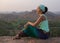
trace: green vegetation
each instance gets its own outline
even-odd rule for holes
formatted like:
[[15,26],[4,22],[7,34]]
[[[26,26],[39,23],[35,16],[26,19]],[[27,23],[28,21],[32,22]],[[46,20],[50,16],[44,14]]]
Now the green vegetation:
[[60,37],[60,21],[49,21],[50,33],[52,37]]
[[[5,36],[6,35],[6,36],[12,36],[16,34],[17,30],[21,30],[23,28],[24,24],[27,22],[27,20],[13,21],[11,22],[0,21],[0,36]],[[51,37],[60,37],[60,22],[59,21],[49,21],[50,33],[51,33]],[[20,26],[19,25],[20,25]],[[19,26],[19,27],[18,26]]]

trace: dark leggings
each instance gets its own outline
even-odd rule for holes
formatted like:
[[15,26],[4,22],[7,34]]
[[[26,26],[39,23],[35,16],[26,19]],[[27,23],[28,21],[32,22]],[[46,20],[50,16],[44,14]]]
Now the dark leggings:
[[44,33],[43,30],[39,29],[36,27],[34,27],[30,25],[28,25],[28,26],[23,32],[28,36],[36,38],[44,39],[48,39],[49,37],[49,31],[48,33]]

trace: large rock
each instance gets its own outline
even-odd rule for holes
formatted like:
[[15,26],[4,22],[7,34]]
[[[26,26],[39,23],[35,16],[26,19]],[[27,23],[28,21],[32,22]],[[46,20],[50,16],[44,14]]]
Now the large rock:
[[12,40],[12,37],[8,36],[4,36],[2,37],[1,35],[0,39],[0,43],[60,43],[60,38],[58,37],[50,38],[46,40],[37,39],[31,38],[22,38],[18,40]]

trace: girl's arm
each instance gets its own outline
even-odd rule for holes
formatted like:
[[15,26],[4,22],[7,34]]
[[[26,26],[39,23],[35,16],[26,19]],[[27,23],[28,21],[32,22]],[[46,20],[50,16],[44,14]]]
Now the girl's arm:
[[36,26],[42,21],[46,19],[44,18],[46,17],[42,16],[40,17],[35,21],[34,26]]
[[28,22],[23,26],[25,27],[30,24],[30,25],[35,26],[37,26],[40,22],[44,20],[46,18],[43,16],[39,17],[33,24],[32,22]]

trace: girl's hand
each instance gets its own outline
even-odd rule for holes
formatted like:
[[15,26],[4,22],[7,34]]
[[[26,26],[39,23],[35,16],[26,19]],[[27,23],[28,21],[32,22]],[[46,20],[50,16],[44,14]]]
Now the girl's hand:
[[28,22],[23,26],[26,27],[29,25],[35,26],[34,25],[34,23],[30,22]]
[[26,25],[24,25],[24,28],[26,28]]
[[29,24],[29,22],[28,22],[24,25],[25,29]]

